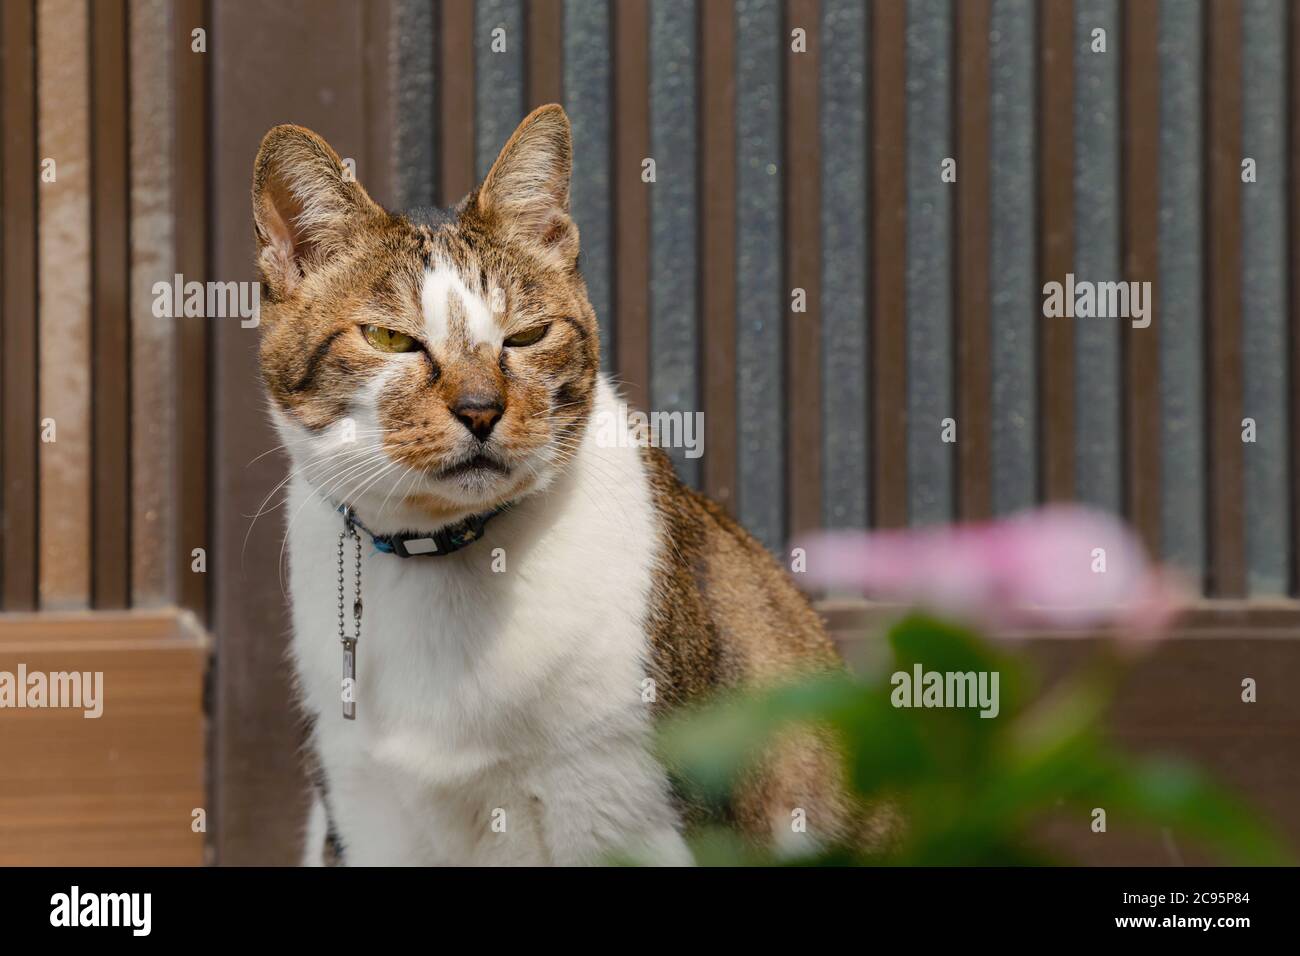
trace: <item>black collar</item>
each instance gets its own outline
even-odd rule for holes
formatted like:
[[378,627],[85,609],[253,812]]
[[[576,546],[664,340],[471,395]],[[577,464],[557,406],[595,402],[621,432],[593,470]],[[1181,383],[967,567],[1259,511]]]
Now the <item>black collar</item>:
[[346,505],[339,505],[337,511],[343,515],[346,526],[358,529],[370,537],[377,551],[392,554],[402,558],[434,556],[443,556],[462,549],[480,538],[488,521],[505,509],[504,505],[490,511],[472,516],[433,532],[402,532],[386,535],[376,534],[362,524],[351,507]]

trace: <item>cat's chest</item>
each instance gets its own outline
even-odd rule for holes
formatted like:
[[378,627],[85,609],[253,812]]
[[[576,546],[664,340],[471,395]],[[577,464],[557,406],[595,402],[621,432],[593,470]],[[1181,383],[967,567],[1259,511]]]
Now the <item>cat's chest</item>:
[[[366,764],[433,785],[458,786],[538,758],[545,751],[581,745],[593,734],[631,732],[646,719],[641,694],[647,655],[645,628],[653,562],[648,526],[623,529],[636,534],[615,536],[618,547],[595,546],[577,523],[539,533],[505,519],[481,541],[451,556],[402,559],[365,548],[361,565],[363,616],[356,661],[356,721],[342,720],[342,652],[338,630],[338,526],[326,512],[295,529],[290,545],[294,627],[293,652],[305,705],[320,716],[318,743],[350,764]],[[346,550],[344,565],[344,625],[351,634],[352,551]]]

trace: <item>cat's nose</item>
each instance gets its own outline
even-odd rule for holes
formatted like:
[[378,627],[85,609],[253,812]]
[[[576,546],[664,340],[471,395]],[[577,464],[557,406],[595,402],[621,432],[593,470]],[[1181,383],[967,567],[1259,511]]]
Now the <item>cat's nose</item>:
[[472,396],[456,401],[451,407],[452,414],[480,441],[487,440],[504,410],[499,402]]

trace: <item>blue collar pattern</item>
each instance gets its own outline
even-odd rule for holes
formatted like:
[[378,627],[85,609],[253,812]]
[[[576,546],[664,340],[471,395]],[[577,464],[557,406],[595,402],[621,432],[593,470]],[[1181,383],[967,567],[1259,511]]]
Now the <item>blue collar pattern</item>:
[[376,534],[369,529],[357,518],[354,510],[348,505],[339,505],[337,509],[349,528],[356,528],[369,536],[376,551],[404,558],[432,556],[443,556],[462,549],[480,538],[488,521],[504,510],[504,506],[468,518],[433,532],[400,532],[386,535]]

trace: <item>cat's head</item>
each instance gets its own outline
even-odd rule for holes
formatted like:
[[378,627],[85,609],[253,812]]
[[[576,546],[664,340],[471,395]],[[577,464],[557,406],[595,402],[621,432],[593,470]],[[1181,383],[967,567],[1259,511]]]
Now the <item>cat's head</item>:
[[591,409],[599,359],[596,323],[577,264],[579,233],[569,215],[571,136],[566,113],[554,104],[532,112],[508,140],[484,181],[451,212],[428,221],[389,213],[373,201],[330,146],[314,132],[291,125],[277,126],[265,136],[255,162],[253,205],[263,297],[260,358],[263,380],[296,470],[335,503],[400,502],[439,522],[508,503],[547,485],[572,453]]

